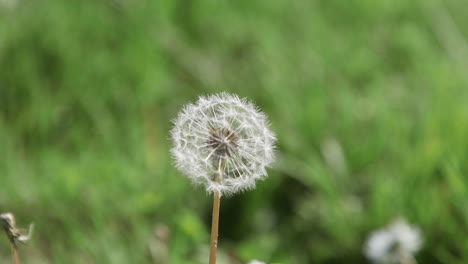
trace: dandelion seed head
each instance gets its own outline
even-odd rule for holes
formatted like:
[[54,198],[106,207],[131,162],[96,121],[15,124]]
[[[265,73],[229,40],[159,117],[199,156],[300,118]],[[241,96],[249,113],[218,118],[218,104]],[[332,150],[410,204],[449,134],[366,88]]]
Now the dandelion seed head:
[[266,168],[270,166],[274,159],[274,144],[276,140],[275,135],[270,131],[267,117],[252,103],[235,95],[221,93],[216,95],[201,96],[196,103],[186,105],[180,113],[174,122],[174,126],[171,132],[173,146],[171,151],[177,168],[187,176],[193,183],[204,185],[209,193],[218,192],[229,195],[254,188],[256,180],[263,179],[267,176]]
[[409,256],[413,256],[421,248],[422,242],[420,231],[417,227],[411,226],[401,219],[398,219],[387,227],[376,231],[371,234],[368,239],[364,251],[365,255],[372,261],[375,263],[393,263],[398,262],[401,258],[405,258]]

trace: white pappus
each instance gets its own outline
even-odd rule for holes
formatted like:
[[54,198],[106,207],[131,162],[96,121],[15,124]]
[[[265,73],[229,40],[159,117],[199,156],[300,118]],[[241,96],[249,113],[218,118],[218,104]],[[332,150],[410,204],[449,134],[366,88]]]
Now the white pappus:
[[374,263],[399,263],[412,264],[416,263],[414,256],[417,251],[421,248],[422,240],[420,230],[416,227],[409,225],[404,219],[397,219],[387,227],[371,233],[366,243],[364,250],[365,255]]
[[253,104],[245,99],[241,99],[236,95],[224,93],[205,96],[201,96],[196,103],[186,105],[175,120],[171,134],[173,145],[171,152],[177,168],[196,184],[204,185],[209,193],[218,192],[224,195],[228,195],[255,188],[255,181],[267,177],[266,168],[270,166],[274,159],[274,146],[276,139],[274,133],[270,131],[267,117]]

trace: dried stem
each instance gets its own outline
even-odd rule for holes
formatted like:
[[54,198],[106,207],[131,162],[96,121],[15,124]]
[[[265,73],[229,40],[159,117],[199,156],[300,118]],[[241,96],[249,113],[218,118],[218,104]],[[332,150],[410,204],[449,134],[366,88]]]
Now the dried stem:
[[18,249],[16,243],[13,242],[15,241],[10,241],[11,243],[12,254],[12,258],[13,264],[20,264],[19,255]]
[[210,255],[209,264],[216,264],[216,260],[218,241],[218,232],[219,222],[220,200],[220,193],[215,191],[214,195],[213,208],[212,221],[211,234],[210,251]]

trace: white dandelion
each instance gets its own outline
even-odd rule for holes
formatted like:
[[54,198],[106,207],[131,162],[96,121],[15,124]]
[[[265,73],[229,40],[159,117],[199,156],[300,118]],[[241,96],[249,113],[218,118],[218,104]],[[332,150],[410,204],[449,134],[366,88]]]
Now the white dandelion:
[[420,230],[416,227],[409,225],[403,219],[398,219],[386,228],[378,230],[372,233],[368,239],[364,251],[365,255],[374,263],[393,263],[412,264],[416,263],[414,256],[421,247],[422,245],[422,240]]
[[193,183],[203,185],[209,193],[214,193],[212,224],[210,250],[210,264],[215,264],[217,250],[220,200],[221,194],[228,195],[255,188],[256,180],[264,179],[267,175],[266,169],[274,161],[274,145],[276,138],[269,128],[269,124],[266,117],[256,106],[245,99],[241,99],[237,96],[225,93],[215,95],[201,96],[196,103],[187,105],[179,114],[174,123],[174,127],[171,132],[173,143],[172,154],[175,160],[176,167],[184,173]]
[[177,167],[196,184],[204,185],[209,193],[217,192],[228,195],[254,188],[256,180],[262,179],[267,176],[266,168],[274,161],[274,147],[275,137],[269,128],[269,124],[265,115],[259,111],[257,107],[245,99],[240,99],[235,95],[222,93],[214,95],[203,96],[194,104],[188,104],[179,114],[174,123],[174,127],[171,132],[173,143],[172,153]]

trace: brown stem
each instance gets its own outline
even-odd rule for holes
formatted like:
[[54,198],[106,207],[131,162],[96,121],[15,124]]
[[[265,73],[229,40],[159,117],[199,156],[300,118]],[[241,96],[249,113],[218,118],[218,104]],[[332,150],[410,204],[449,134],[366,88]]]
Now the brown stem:
[[405,255],[401,255],[400,258],[400,263],[403,264],[417,264],[417,262],[415,258],[411,255],[407,255],[409,254]]
[[218,232],[219,222],[220,200],[220,193],[215,191],[214,196],[213,206],[212,223],[211,234],[210,251],[210,255],[209,264],[216,264],[217,247],[218,243]]
[[13,242],[11,242],[12,254],[12,258],[13,264],[20,264],[19,255],[17,245]]

